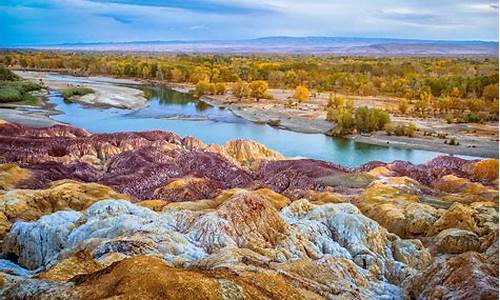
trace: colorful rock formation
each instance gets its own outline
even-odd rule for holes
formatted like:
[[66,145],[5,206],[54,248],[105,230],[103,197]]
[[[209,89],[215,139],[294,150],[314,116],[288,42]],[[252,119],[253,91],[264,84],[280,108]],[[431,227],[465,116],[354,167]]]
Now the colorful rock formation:
[[490,299],[498,296],[498,179],[498,160],[470,161],[452,157],[439,157],[421,166],[399,161],[391,163],[374,162],[352,169],[322,161],[303,159],[290,160],[262,145],[249,141],[231,141],[222,146],[208,145],[192,137],[181,138],[174,134],[160,131],[110,134],[91,134],[83,130],[65,126],[35,129],[4,123],[0,126],[0,299],[395,299],[415,298],[430,299]]

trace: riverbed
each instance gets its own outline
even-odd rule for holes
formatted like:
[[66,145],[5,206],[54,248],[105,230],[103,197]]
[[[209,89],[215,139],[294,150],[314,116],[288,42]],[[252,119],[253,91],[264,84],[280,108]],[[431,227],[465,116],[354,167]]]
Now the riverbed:
[[83,128],[95,133],[127,131],[138,131],[159,129],[174,132],[181,136],[194,136],[209,144],[222,144],[233,139],[250,139],[264,144],[268,147],[278,151],[289,157],[304,157],[325,160],[351,167],[357,166],[363,163],[376,160],[388,162],[396,160],[405,160],[415,163],[422,163],[444,153],[437,152],[396,148],[359,143],[349,139],[334,138],[321,134],[311,134],[295,132],[249,121],[237,116],[228,109],[214,106],[192,98],[186,94],[175,91],[167,87],[157,86],[144,86],[144,95],[148,99],[144,108],[135,110],[109,107],[102,107],[75,102],[65,101],[57,90],[51,90],[47,100],[58,113],[50,117],[56,121]]

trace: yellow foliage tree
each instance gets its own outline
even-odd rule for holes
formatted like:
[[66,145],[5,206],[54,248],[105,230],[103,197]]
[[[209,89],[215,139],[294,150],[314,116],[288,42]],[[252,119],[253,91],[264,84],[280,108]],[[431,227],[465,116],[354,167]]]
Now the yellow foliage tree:
[[232,87],[232,94],[240,100],[243,98],[248,97],[250,94],[250,88],[249,84],[245,81],[241,81],[241,80],[234,83],[234,85]]
[[310,96],[310,92],[307,87],[303,86],[297,86],[294,93],[293,98],[297,99],[300,102],[304,102],[308,101]]
[[266,81],[258,80],[256,81],[252,81],[250,84],[251,96],[255,98],[257,102],[258,101],[268,95],[267,90],[268,92],[268,84]]

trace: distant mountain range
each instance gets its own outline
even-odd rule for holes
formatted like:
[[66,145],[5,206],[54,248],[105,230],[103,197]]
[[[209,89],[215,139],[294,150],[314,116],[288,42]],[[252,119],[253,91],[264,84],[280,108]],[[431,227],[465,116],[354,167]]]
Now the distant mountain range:
[[273,53],[286,54],[323,54],[380,56],[395,55],[475,55],[498,56],[499,42],[485,41],[457,41],[375,38],[339,37],[298,37],[278,36],[244,40],[169,41],[149,41],[78,43],[40,46],[33,46],[28,48],[43,49],[74,50],[107,51],[161,52],[168,53],[210,53],[233,54],[269,54]]

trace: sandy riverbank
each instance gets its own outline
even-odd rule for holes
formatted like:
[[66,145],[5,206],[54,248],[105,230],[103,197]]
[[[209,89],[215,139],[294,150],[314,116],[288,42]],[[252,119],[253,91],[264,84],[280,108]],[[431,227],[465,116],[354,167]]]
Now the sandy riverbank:
[[132,84],[140,84],[139,80],[119,79],[98,76],[94,77],[72,77],[44,72],[20,71],[15,71],[16,74],[26,79],[38,82],[42,82],[50,89],[63,90],[73,85],[78,85],[92,88],[95,92],[84,96],[72,98],[75,101],[91,105],[107,106],[135,110],[141,109],[145,106],[147,101],[142,90],[124,86]]
[[[416,149],[468,156],[498,158],[499,148],[498,137],[498,123],[476,124],[449,124],[443,120],[432,118],[427,119],[392,116],[392,122],[406,124],[410,122],[415,123],[419,130],[414,138],[405,137],[389,136],[382,131],[369,136],[353,135],[349,137],[359,142],[384,146],[389,146],[410,149]],[[238,101],[230,95],[202,97],[202,100],[217,106],[223,106],[230,109],[237,115],[251,121],[272,124],[290,130],[308,133],[326,133],[335,125],[325,120],[326,115],[325,111],[328,98],[326,93],[319,94],[306,104],[300,104],[298,109],[290,109],[284,105],[292,94],[292,90],[269,90],[273,97],[272,101],[264,99],[257,103],[251,100]],[[383,107],[391,110],[397,107],[398,100],[394,98],[372,97],[365,97],[357,96],[353,98],[356,106]],[[447,133],[449,138],[454,137],[459,141],[460,145],[446,145],[444,139],[421,135],[423,131]],[[187,86],[177,86],[176,89],[182,92],[189,90]]]

